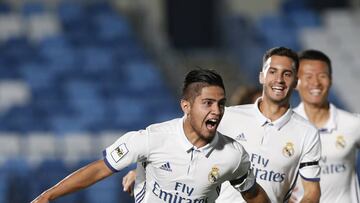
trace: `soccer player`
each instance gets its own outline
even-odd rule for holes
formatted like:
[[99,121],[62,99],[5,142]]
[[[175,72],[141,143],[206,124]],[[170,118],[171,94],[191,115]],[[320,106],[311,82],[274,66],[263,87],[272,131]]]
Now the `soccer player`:
[[[329,92],[332,82],[332,70],[331,61],[327,55],[320,51],[316,50],[305,50],[299,54],[299,58],[300,62],[298,75],[299,81],[297,88],[302,102],[294,110],[306,118],[318,128],[322,143],[322,157],[320,161],[321,171],[321,179],[320,183],[322,195],[320,201],[324,203],[330,202],[334,203],[337,202],[341,203],[346,202],[360,202],[360,195],[358,179],[356,173],[356,152],[360,145],[360,118],[353,114],[337,108],[337,107],[329,102],[328,98]],[[294,200],[302,196],[302,189],[300,184],[292,198]]]
[[[234,106],[226,108],[224,116],[219,126],[218,131],[235,139],[243,145],[245,149],[249,154],[252,169],[255,175],[257,181],[269,196],[270,200],[275,203],[287,202],[298,178],[300,176],[305,190],[302,202],[318,202],[320,197],[320,189],[319,185],[320,175],[320,168],[318,163],[321,156],[321,147],[319,135],[316,128],[312,124],[296,113],[290,107],[289,100],[292,92],[297,83],[298,57],[296,53],[290,49],[283,47],[278,47],[270,49],[266,52],[263,58],[263,66],[259,76],[259,80],[262,85],[262,96],[254,104]],[[244,202],[243,198],[239,195],[231,188],[229,183],[225,182],[222,186],[219,198],[216,202],[221,203]]]
[[210,70],[198,69],[189,72],[185,78],[182,97],[180,104],[184,113],[183,117],[161,123],[151,125],[144,130],[126,133],[104,150],[104,159],[96,161],[80,169],[67,177],[54,186],[43,193],[35,199],[33,203],[45,203],[62,196],[89,186],[135,162],[146,162],[146,182],[143,195],[138,197],[137,202],[166,202],[170,203],[191,202],[214,202],[218,195],[221,183],[228,180],[234,188],[249,202],[269,202],[267,195],[257,183],[250,169],[249,156],[240,144],[234,140],[216,131],[224,112],[225,100],[225,91],[222,79],[218,74]]

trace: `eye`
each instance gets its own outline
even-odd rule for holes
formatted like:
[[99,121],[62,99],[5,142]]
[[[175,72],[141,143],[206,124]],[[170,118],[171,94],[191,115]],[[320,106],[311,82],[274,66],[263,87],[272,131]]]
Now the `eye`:
[[206,106],[210,106],[214,103],[210,100],[206,100],[202,103],[205,104]]
[[320,74],[319,77],[321,79],[328,79],[329,78],[327,74]]
[[286,77],[292,77],[292,73],[290,72],[285,72],[284,75]]

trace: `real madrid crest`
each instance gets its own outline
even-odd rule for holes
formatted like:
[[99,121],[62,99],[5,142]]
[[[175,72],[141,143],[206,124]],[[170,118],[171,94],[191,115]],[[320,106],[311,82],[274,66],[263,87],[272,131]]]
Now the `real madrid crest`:
[[335,145],[337,149],[341,149],[345,148],[346,144],[346,143],[345,139],[343,135],[340,135],[336,137],[336,141]]
[[208,179],[210,183],[213,183],[217,181],[219,177],[219,168],[217,166],[213,166],[208,176]]
[[287,142],[282,151],[282,153],[284,156],[289,158],[290,157],[293,155],[294,155],[295,150],[294,149],[294,144],[290,142]]

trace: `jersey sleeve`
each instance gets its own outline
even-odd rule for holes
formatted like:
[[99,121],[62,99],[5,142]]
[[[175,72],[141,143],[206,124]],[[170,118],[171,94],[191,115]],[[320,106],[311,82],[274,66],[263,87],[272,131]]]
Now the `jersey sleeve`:
[[146,158],[148,154],[148,141],[149,137],[147,132],[144,130],[133,132],[126,133],[122,136],[111,145],[103,151],[104,160],[106,164],[113,172],[117,172],[122,169],[135,162],[140,161]]
[[310,181],[320,181],[320,176],[321,170],[319,165],[319,161],[321,157],[321,146],[320,137],[318,131],[315,129],[309,133],[309,136],[306,136],[304,147],[304,153],[300,161],[300,164],[299,169],[301,177],[305,180]]
[[255,183],[255,177],[250,167],[250,162],[248,153],[245,150],[239,143],[235,143],[238,144],[241,148],[241,152],[242,156],[241,157],[241,161],[237,169],[234,174],[234,178],[228,182],[230,182],[230,183],[237,191],[242,192],[249,190]]

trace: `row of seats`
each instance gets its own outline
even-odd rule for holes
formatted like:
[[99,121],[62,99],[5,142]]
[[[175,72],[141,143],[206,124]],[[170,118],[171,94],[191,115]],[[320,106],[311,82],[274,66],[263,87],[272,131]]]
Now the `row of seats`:
[[[94,159],[84,159],[70,165],[60,159],[48,159],[44,160],[35,167],[30,167],[26,160],[20,159],[12,159],[5,162],[0,168],[0,201],[12,203],[19,202],[29,202],[45,190],[52,186],[72,172],[90,163]],[[134,202],[133,198],[128,194],[122,191],[122,185],[121,187],[122,178],[128,171],[134,168],[135,165],[123,169],[122,171],[111,176],[82,191],[60,198],[53,202],[60,203],[97,203],[102,202],[107,203],[114,202],[129,203]]]
[[[0,106],[4,108],[0,116],[0,131],[16,131],[23,134],[29,131],[52,131],[61,134],[71,131],[90,131],[97,132],[103,129],[132,130],[144,127],[151,123],[157,122],[179,115],[179,109],[175,98],[168,87],[160,70],[151,60],[137,39],[125,17],[120,15],[108,4],[101,2],[83,4],[68,1],[57,6],[54,12],[42,9],[29,16],[22,15],[14,11],[5,13],[0,16],[0,23],[6,25],[0,31],[16,37],[10,38],[0,44],[0,77],[7,87],[11,85],[20,92],[22,96],[5,97],[0,99]],[[41,28],[22,30],[11,28],[16,22],[21,29],[24,24],[44,26]],[[33,40],[34,35],[30,30],[50,30],[47,35],[37,36],[37,40]],[[20,100],[15,103],[13,98]],[[9,19],[17,19],[10,22]],[[28,23],[34,21],[39,23]],[[7,91],[8,96],[12,94]]]
[[[29,202],[43,191],[53,185],[74,170],[102,157],[102,150],[115,141],[125,131],[141,129],[152,123],[159,122],[179,116],[180,108],[160,68],[152,59],[143,46],[130,25],[127,18],[116,11],[109,1],[96,0],[92,1],[72,1],[40,1],[34,2],[4,1],[0,2],[0,177],[0,202]],[[128,168],[110,178],[100,182],[81,192],[61,198],[55,202],[77,203],[120,202],[133,202],[133,198],[121,190],[121,178],[130,169]]]

